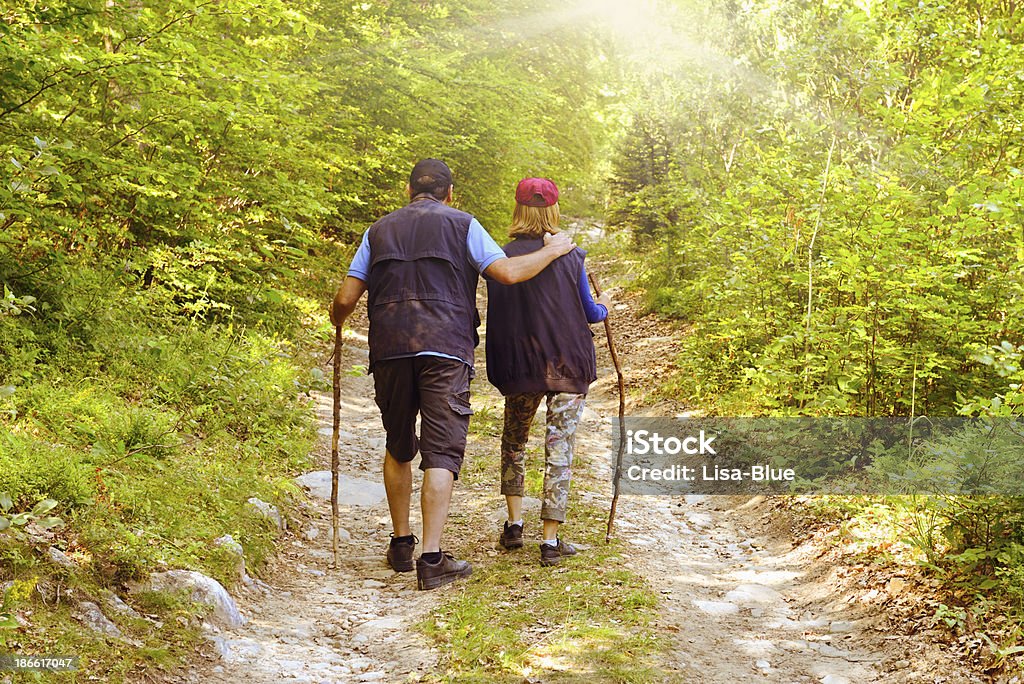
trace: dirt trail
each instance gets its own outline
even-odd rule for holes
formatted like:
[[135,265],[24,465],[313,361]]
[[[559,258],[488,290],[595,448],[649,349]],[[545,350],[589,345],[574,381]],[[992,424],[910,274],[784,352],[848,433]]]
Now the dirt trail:
[[[761,499],[690,497],[622,497],[616,533],[627,545],[626,566],[645,577],[663,598],[657,626],[673,643],[661,664],[666,681],[720,683],[745,682],[855,684],[874,682],[969,682],[982,680],[961,671],[936,648],[884,633],[879,600],[863,601],[839,584],[812,544],[794,545],[777,528],[771,508]],[[345,530],[339,567],[332,568],[329,505],[316,499],[305,509],[306,518],[290,531],[265,577],[267,588],[241,596],[238,603],[249,624],[231,634],[211,634],[211,653],[186,677],[194,681],[222,683],[414,681],[431,672],[440,655],[413,628],[450,592],[459,592],[458,583],[433,592],[417,592],[414,575],[391,573],[383,560],[390,524],[379,472],[383,440],[370,377],[346,374],[343,392],[342,526]],[[620,347],[632,389],[652,387],[666,371],[681,331],[635,313],[637,302],[630,299],[615,315]],[[456,553],[478,564],[496,555],[484,542],[493,538],[497,519],[488,512],[501,504],[494,490],[457,485],[452,518],[446,534]],[[610,418],[616,411],[615,385],[602,334],[598,334],[600,381],[593,387],[579,446],[604,482],[610,482]],[[341,364],[347,368],[366,363],[365,322],[355,321],[356,333],[348,336]],[[330,399],[317,396],[321,425],[320,468],[329,464]],[[474,385],[474,402],[498,402],[481,373]],[[682,408],[668,402],[636,411],[649,415],[673,415]],[[582,494],[606,507],[611,491]],[[471,444],[467,458],[482,457],[480,446]],[[420,528],[415,504],[413,530]]]

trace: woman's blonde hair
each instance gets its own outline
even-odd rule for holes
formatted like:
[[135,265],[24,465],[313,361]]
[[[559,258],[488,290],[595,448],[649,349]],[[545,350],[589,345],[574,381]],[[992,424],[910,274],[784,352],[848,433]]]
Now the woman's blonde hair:
[[560,213],[558,203],[544,207],[534,207],[516,203],[509,232],[510,237],[541,238],[546,233],[553,234],[559,232]]

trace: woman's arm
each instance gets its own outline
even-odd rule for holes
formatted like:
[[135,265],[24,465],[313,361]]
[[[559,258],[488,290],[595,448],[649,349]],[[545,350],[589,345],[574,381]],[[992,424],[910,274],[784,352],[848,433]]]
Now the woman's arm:
[[596,304],[592,297],[589,286],[585,265],[581,265],[581,269],[578,281],[578,287],[580,299],[583,306],[587,321],[591,324],[601,322],[607,318],[610,299],[605,293]]

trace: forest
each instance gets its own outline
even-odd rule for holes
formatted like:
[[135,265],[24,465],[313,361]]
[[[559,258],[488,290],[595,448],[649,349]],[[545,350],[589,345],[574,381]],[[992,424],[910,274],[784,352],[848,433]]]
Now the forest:
[[[1020,418],[1024,377],[1024,15],[1016,0],[739,1],[666,0],[491,3],[482,0],[357,2],[268,0],[0,0],[0,653],[81,653],[105,681],[137,681],[139,671],[180,669],[202,640],[195,609],[180,597],[145,595],[136,608],[160,619],[160,629],[126,626],[137,640],[125,658],[109,653],[60,604],[63,590],[90,597],[172,566],[202,571],[232,587],[234,556],[210,541],[228,532],[241,541],[247,565],[258,570],[275,556],[280,533],[247,502],[253,497],[297,510],[301,493],[291,479],[308,467],[318,432],[308,396],[331,389],[323,362],[334,334],[326,308],[366,227],[401,205],[410,167],[421,157],[443,158],[454,171],[455,201],[503,243],[519,178],[542,175],[558,182],[562,217],[602,227],[605,240],[586,248],[645,310],[681,330],[666,378],[643,389],[637,407],[668,398],[711,416]],[[811,525],[872,526],[868,565],[910,564],[931,583],[930,619],[949,635],[949,649],[990,677],[1019,673],[1024,655],[1024,501],[992,492],[1024,477],[1024,463],[990,451],[983,474],[965,473],[941,494],[901,496],[802,496],[791,508]],[[450,661],[448,681],[458,681],[463,665],[490,682],[508,674],[484,650],[465,662]],[[668,681],[622,668],[607,681]],[[940,457],[956,461],[972,450],[965,438]],[[46,557],[52,547],[71,560],[70,570]],[[426,632],[442,644],[454,638],[436,625]],[[631,576],[619,584],[639,593],[643,581]]]

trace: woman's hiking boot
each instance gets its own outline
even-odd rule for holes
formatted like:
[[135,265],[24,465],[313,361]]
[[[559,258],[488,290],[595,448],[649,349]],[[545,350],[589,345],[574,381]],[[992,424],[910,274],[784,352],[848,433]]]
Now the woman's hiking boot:
[[571,544],[558,539],[556,545],[552,546],[542,542],[540,545],[541,565],[546,566],[552,566],[557,565],[561,562],[562,558],[572,556],[577,554],[577,549]]
[[523,547],[523,529],[522,525],[516,524],[509,524],[507,520],[504,524],[504,528],[499,538],[499,544],[507,550],[513,550]]

